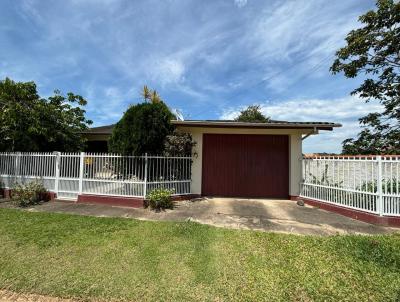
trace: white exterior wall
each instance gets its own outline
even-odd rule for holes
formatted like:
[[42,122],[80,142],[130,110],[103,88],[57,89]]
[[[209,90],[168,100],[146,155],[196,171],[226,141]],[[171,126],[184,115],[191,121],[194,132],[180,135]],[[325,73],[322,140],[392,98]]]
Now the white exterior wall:
[[302,173],[302,136],[301,132],[296,134],[291,134],[289,137],[289,196],[299,196],[300,192]]
[[289,129],[249,129],[215,128],[187,127],[178,127],[180,131],[191,133],[194,140],[197,144],[193,151],[198,155],[193,157],[192,174],[192,185],[191,189],[193,194],[201,194],[202,170],[202,160],[203,138],[203,133],[228,134],[261,134],[289,135],[289,195],[294,196],[298,196],[300,193],[300,187],[302,172],[301,157],[302,159],[302,134],[313,132],[308,129],[297,129],[293,130]]

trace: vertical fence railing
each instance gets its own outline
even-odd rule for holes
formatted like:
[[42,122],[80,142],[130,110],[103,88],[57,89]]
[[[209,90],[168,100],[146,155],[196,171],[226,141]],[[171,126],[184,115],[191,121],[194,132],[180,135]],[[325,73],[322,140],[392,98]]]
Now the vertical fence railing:
[[124,156],[116,154],[82,153],[65,153],[55,152],[53,153],[0,153],[0,187],[11,188],[17,183],[24,183],[34,180],[40,181],[48,190],[56,192],[59,198],[69,198],[74,199],[80,194],[106,195],[115,196],[144,197],[152,190],[158,188],[171,189],[174,195],[191,194],[191,169],[192,157],[184,157],[144,156]]
[[120,196],[126,196],[141,197],[146,196],[145,183],[145,173],[146,169],[145,156],[123,156],[115,154],[105,154],[87,153],[84,157],[83,184],[83,194],[94,194]]
[[[376,186],[377,202],[376,206],[377,212],[381,217],[383,214],[384,208],[383,203],[384,201],[383,196],[382,183],[383,185],[382,165],[382,157],[377,155],[376,159],[377,163],[377,167],[376,174],[377,174],[376,181]],[[371,187],[371,191],[375,191],[375,181],[372,181]],[[364,189],[367,189],[367,185],[366,188]]]
[[66,199],[76,199],[79,193],[80,173],[80,153],[60,153],[60,173],[59,177],[56,181],[58,182],[58,197]]
[[54,191],[58,196],[59,192],[59,187],[60,169],[60,165],[61,153],[59,152],[55,152],[56,159],[55,160],[55,182]]
[[301,188],[301,196],[303,197],[334,204],[341,206],[385,216],[400,216],[400,156],[321,156],[317,157],[307,157],[302,160],[303,174]]
[[400,156],[390,156],[392,157],[383,156],[381,160],[382,182],[381,188],[382,204],[382,214],[388,216],[400,216]]
[[144,171],[144,175],[143,192],[143,196],[147,196],[147,187],[148,171],[148,156],[146,152],[144,160],[145,162]]
[[37,179],[41,181],[45,187],[54,192],[55,186],[55,163],[56,155],[52,153],[0,153],[0,177],[1,187],[8,188],[12,188],[17,183],[25,183]]

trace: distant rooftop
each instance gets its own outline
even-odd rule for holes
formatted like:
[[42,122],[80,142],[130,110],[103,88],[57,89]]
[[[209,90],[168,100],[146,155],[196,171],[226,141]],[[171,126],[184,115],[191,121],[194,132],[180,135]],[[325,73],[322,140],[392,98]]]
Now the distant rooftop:
[[115,125],[116,124],[110,124],[112,125],[107,125],[103,126],[95,127],[90,128],[85,131],[83,131],[83,133],[92,134],[111,134],[113,129]]
[[[331,130],[335,127],[341,127],[342,125],[337,123],[321,122],[294,122],[271,120],[267,122],[263,123],[259,123],[239,122],[231,120],[187,120],[181,121],[177,120],[173,120],[171,123],[178,126],[195,127],[223,128],[248,128],[271,129],[306,129],[327,130]],[[83,132],[87,134],[93,134],[104,135],[111,134],[115,124],[114,124],[91,128]]]

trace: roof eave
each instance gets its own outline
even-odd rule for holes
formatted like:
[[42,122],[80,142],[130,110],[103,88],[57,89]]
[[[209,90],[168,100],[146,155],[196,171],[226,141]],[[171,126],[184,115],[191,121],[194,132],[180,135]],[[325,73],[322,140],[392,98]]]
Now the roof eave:
[[180,121],[172,121],[173,124],[177,126],[190,127],[195,127],[218,128],[240,128],[263,129],[308,129],[329,130],[333,130],[334,127],[341,127],[341,124],[334,123],[330,124],[328,123],[324,124],[298,123],[294,124],[286,123],[242,123],[234,122],[236,123],[222,122],[210,122]]
[[83,131],[79,133],[83,134],[98,135],[108,135],[112,133],[111,131],[109,132],[95,132],[87,131]]

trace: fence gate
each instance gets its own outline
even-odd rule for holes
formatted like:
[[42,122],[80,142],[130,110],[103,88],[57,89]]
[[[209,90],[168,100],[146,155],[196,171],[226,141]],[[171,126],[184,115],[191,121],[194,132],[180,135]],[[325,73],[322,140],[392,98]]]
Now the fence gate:
[[52,153],[0,153],[0,188],[11,188],[18,183],[26,183],[34,180],[39,179],[48,190],[54,191],[56,183],[55,179],[56,179],[55,165],[56,161],[56,155]]
[[55,187],[54,191],[57,193],[57,197],[61,199],[69,199],[76,200],[78,196],[79,192],[80,165],[80,155],[75,153],[58,153],[55,167],[56,179]]

